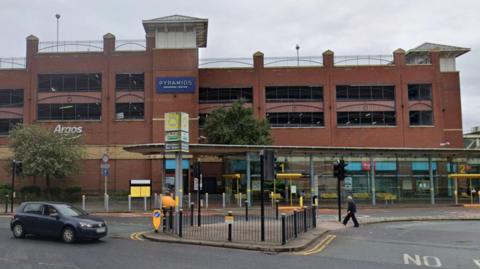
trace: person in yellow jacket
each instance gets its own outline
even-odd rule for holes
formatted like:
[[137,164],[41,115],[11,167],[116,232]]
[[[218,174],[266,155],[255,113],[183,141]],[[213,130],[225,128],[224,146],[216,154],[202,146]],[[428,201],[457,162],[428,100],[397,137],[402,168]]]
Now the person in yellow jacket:
[[171,207],[175,208],[176,207],[176,203],[174,199],[171,197],[170,193],[166,193],[168,194],[162,196],[162,208],[166,208],[167,209]]

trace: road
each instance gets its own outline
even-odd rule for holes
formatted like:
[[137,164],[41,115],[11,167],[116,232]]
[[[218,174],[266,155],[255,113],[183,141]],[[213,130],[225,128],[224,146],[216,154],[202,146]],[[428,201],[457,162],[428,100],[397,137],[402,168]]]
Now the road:
[[[307,252],[278,254],[175,244],[168,244],[130,239],[131,233],[149,229],[149,218],[106,218],[110,229],[110,236],[99,242],[81,243],[68,245],[56,240],[41,238],[14,239],[8,228],[8,218],[0,216],[0,269],[7,268],[39,268],[44,269],[101,268],[105,269],[140,268],[263,268],[333,268],[337,269],[356,268],[374,269],[379,268],[427,268],[438,265],[436,258],[440,260],[440,268],[480,268],[480,244],[478,222],[417,222],[380,224],[363,226],[358,229],[351,228],[340,230],[329,236],[329,240],[324,240],[321,248],[314,244]],[[479,260],[477,265],[473,259]],[[405,266],[405,261],[411,264]],[[415,265],[421,262],[421,266]]]

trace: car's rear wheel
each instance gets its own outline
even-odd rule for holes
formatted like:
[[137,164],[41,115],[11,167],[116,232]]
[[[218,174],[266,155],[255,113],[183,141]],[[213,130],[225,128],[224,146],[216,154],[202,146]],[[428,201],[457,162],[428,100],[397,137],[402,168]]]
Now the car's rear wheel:
[[66,243],[72,243],[74,242],[76,238],[75,237],[75,231],[70,227],[65,227],[62,232],[62,240]]
[[13,227],[13,231],[12,231],[15,238],[24,238],[25,236],[25,231],[23,225],[20,223],[15,223]]

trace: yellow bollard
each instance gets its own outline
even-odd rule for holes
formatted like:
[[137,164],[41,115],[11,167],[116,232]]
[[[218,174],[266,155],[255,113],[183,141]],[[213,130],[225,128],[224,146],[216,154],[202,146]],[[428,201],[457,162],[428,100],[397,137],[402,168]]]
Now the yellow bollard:
[[299,205],[302,209],[303,207],[303,196],[300,196],[299,203]]

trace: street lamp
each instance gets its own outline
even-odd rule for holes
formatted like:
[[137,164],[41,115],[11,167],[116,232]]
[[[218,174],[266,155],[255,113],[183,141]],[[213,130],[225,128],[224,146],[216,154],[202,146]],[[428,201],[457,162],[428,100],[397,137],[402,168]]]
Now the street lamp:
[[297,57],[297,66],[299,66],[299,51],[300,47],[297,43],[296,45],[295,49],[296,47]]
[[55,16],[57,21],[57,25],[56,40],[56,47],[58,53],[59,45],[59,20],[61,16],[60,14],[56,14]]

